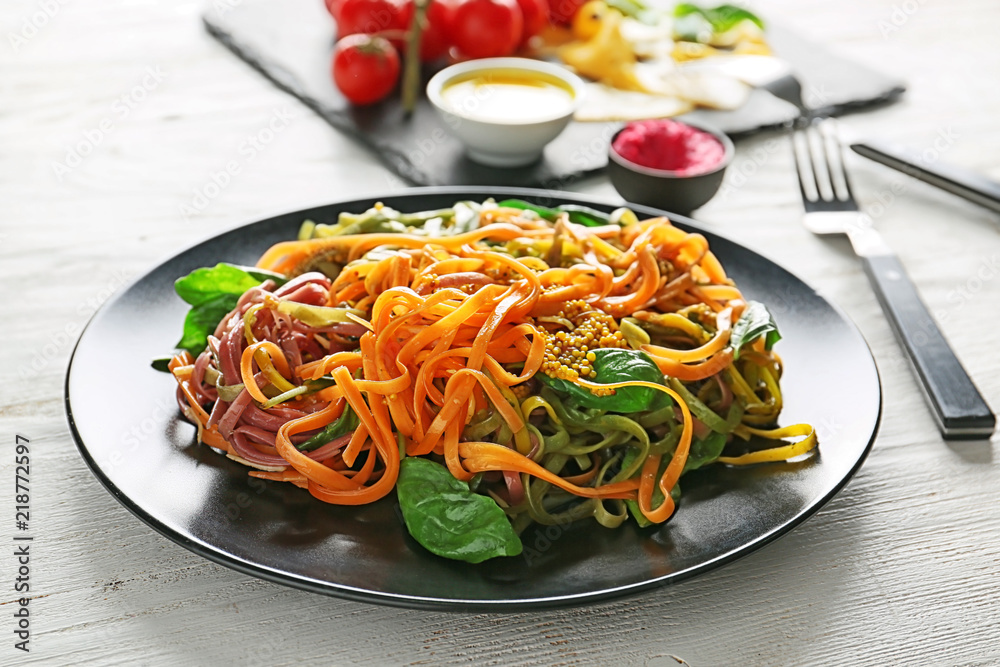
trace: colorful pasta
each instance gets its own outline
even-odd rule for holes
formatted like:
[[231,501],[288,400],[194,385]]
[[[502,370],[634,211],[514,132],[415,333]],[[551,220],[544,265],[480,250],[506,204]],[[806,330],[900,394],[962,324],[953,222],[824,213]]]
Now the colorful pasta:
[[[639,220],[625,208],[609,216],[576,206],[549,210],[518,201],[461,202],[446,210],[409,214],[378,206],[362,214],[343,214],[335,225],[305,224],[300,239],[274,245],[258,261],[254,285],[230,296],[236,302],[198,349],[197,343],[172,357],[168,368],[178,382],[178,402],[204,443],[253,468],[251,476],[296,484],[324,502],[347,505],[371,503],[391,494],[415,457],[438,463],[468,492],[491,500],[517,533],[531,523],[556,524],[588,517],[615,528],[632,514],[641,525],[664,523],[674,513],[681,474],[712,462],[738,466],[805,455],[817,444],[814,430],[805,424],[779,428],[781,360],[770,347],[780,337],[767,309],[744,298],[700,235],[675,227],[665,218]],[[412,533],[435,553],[475,561],[511,550],[462,556],[414,531],[417,509],[406,517]],[[416,503],[401,487],[400,503]]]

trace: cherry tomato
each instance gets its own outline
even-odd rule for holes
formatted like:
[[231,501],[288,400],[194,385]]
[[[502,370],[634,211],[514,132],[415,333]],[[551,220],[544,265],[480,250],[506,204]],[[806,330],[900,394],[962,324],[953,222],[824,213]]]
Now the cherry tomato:
[[364,34],[353,34],[339,40],[334,50],[332,65],[333,78],[341,93],[351,102],[358,105],[370,104],[379,101],[389,95],[395,87],[400,74],[400,59],[394,47],[385,38]]
[[344,0],[323,0],[327,10],[337,23],[339,24],[340,20],[339,15],[340,6],[341,6]]
[[577,11],[587,0],[551,0],[549,5],[551,19],[554,23],[569,24],[572,20]]
[[426,17],[427,22],[423,30],[421,41],[420,59],[425,62],[430,62],[440,59],[446,55],[451,45],[451,37],[453,26],[454,7],[450,0],[432,0],[427,10]]
[[413,5],[400,0],[330,0],[335,3],[339,2],[339,8],[335,7],[339,37],[360,33],[372,34],[381,33],[391,33],[386,36],[396,48],[403,48],[404,41],[403,34],[408,28],[412,17]]
[[548,0],[517,0],[518,4],[523,16],[523,22],[522,37],[520,42],[523,46],[532,37],[540,33],[549,22],[549,4]]
[[453,41],[463,55],[473,58],[499,57],[509,55],[516,49],[521,39],[523,23],[523,16],[516,0],[467,0],[459,5],[455,11],[453,30]]

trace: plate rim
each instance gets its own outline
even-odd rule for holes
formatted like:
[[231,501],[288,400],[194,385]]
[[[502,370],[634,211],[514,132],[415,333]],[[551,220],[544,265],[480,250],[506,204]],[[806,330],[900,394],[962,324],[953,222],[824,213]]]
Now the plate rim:
[[[884,407],[884,396],[881,375],[869,343],[854,320],[835,303],[819,292],[808,282],[768,256],[692,218],[647,206],[559,190],[513,187],[471,186],[425,186],[312,204],[303,208],[270,212],[213,232],[156,262],[117,291],[94,312],[77,337],[65,371],[63,398],[70,431],[77,449],[90,471],[113,498],[154,531],[195,554],[240,573],[304,591],[365,603],[432,611],[516,612],[577,606],[634,596],[650,590],[676,584],[745,557],[787,534],[817,513],[850,482],[869,456],[880,430]],[[642,215],[666,215],[671,222],[697,232],[705,232],[758,256],[795,278],[828,306],[857,334],[867,351],[877,386],[878,403],[871,434],[856,461],[828,492],[811,500],[808,505],[782,524],[729,552],[704,561],[688,569],[620,586],[591,591],[535,598],[489,600],[431,597],[364,589],[332,581],[325,581],[252,562],[230,553],[224,548],[184,534],[150,513],[115,484],[92,456],[77,427],[70,394],[70,381],[80,343],[95,320],[139,283],[166,264],[223,235],[281,217],[303,214],[318,208],[368,203],[390,198],[473,194],[480,196],[488,191],[495,197],[519,197],[536,200],[550,198],[570,203],[610,208],[625,206]]]

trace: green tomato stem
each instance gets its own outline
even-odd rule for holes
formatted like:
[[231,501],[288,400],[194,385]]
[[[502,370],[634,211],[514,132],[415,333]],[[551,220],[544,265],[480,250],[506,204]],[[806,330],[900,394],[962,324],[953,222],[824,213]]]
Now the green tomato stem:
[[419,92],[421,78],[420,73],[420,51],[421,39],[425,23],[425,17],[431,0],[414,0],[415,11],[407,36],[404,70],[402,85],[402,105],[407,114],[412,113],[415,109]]

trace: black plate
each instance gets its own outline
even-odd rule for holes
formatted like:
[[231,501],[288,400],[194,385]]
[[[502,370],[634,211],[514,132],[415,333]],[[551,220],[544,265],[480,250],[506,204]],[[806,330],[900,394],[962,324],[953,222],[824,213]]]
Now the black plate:
[[[175,384],[170,376],[150,369],[150,359],[170,352],[178,338],[186,306],[173,292],[173,280],[196,268],[224,261],[251,265],[272,243],[293,238],[304,218],[330,223],[341,210],[362,211],[376,200],[364,199],[289,213],[234,229],[197,245],[164,262],[105,304],[94,316],[77,343],[67,375],[66,398],[70,426],[84,459],[112,495],[151,527],[195,553],[248,574],[306,590],[363,601],[432,609],[519,609],[580,604],[679,581],[746,555],[801,523],[840,490],[865,459],[876,434],[881,412],[881,391],[875,363],[858,329],[837,309],[792,274],[767,259],[684,218],[672,216],[681,226],[701,231],[745,295],[768,303],[785,335],[777,349],[785,361],[783,424],[810,422],[819,430],[821,452],[803,462],[734,469],[716,465],[685,476],[680,510],[665,527],[641,530],[630,524],[611,531],[592,523],[530,530],[524,536],[524,555],[472,565],[435,557],[409,538],[400,520],[394,496],[359,508],[326,505],[294,486],[248,478],[246,468],[194,442],[194,427],[181,419],[174,398]],[[434,188],[386,196],[380,200],[400,210],[424,210],[451,205],[455,200],[514,196],[549,204],[555,199],[611,210],[607,204],[562,193],[512,189]],[[658,212],[635,206],[641,216]]]

